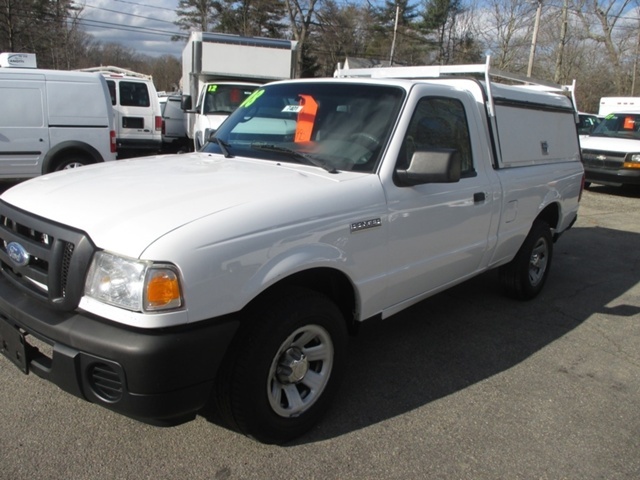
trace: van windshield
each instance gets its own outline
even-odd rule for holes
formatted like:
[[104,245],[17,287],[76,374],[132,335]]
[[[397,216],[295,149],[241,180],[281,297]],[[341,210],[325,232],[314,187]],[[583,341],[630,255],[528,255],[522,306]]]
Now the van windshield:
[[220,127],[215,135],[215,140],[205,145],[203,151],[229,154],[233,156],[246,156],[276,161],[303,163],[321,166],[330,171],[353,170],[371,173],[375,171],[387,143],[406,92],[399,87],[349,83],[342,84],[314,82],[293,82],[289,83],[267,85],[255,91]]
[[614,113],[606,116],[596,127],[591,134],[591,136],[597,136],[621,138],[640,139],[640,113]]

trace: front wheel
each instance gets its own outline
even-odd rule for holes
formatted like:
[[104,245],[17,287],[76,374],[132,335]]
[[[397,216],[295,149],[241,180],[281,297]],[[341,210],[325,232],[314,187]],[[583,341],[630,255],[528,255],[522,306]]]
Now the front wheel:
[[539,294],[543,287],[549,272],[551,265],[553,250],[553,242],[550,227],[545,221],[536,220],[515,257],[511,262],[501,267],[499,271],[501,283],[507,295],[517,299],[524,300],[532,299]]
[[271,296],[249,310],[219,375],[214,393],[219,413],[226,422],[242,433],[265,443],[282,443],[300,436],[311,428],[323,415],[336,391],[344,368],[348,336],[345,321],[339,309],[330,299],[316,292],[296,288]]

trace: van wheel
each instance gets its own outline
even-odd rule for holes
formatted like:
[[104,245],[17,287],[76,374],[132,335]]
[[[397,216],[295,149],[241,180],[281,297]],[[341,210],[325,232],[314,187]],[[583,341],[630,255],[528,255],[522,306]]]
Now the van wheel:
[[265,443],[282,443],[300,436],[311,428],[325,412],[336,392],[344,367],[348,337],[345,321],[339,309],[330,299],[316,292],[300,288],[281,291],[265,299],[248,312],[232,345],[218,376],[213,398],[219,414],[229,426],[248,436]]
[[549,225],[545,221],[536,220],[515,257],[511,262],[501,267],[499,271],[500,279],[506,294],[511,297],[522,300],[532,299],[539,294],[543,287],[551,266],[553,250],[552,236]]
[[92,161],[86,157],[78,156],[72,156],[56,161],[51,171],[58,171],[77,168],[88,165],[92,163]]

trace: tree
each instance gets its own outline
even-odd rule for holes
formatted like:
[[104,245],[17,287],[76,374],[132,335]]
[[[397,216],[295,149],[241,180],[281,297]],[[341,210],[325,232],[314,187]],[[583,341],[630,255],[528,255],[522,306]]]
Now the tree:
[[530,33],[536,6],[526,0],[488,0],[485,8],[480,14],[482,21],[476,25],[478,36],[483,39],[487,49],[491,52],[493,65],[500,70],[519,72],[523,71],[527,63],[530,43]]
[[[209,0],[180,0],[176,12],[178,19],[175,23],[181,30],[189,31],[198,31],[207,32],[212,31],[218,24],[218,16],[222,9],[222,5],[219,1]],[[174,36],[171,40],[183,40],[183,36]]]
[[224,0],[219,16],[218,31],[246,36],[252,36],[274,38],[281,38],[285,36],[287,27],[282,21],[288,14],[283,0]]
[[420,35],[419,26],[416,20],[419,16],[416,5],[411,5],[408,0],[387,1],[376,10],[376,23],[371,44],[368,49],[369,56],[375,56],[380,59],[389,59],[395,63],[409,65],[423,64],[427,62],[426,55],[432,47],[429,41]]
[[346,4],[339,5],[335,0],[326,0],[316,12],[317,24],[309,38],[309,48],[315,56],[320,74],[324,76],[331,76],[338,63],[344,62],[346,57],[367,57],[367,49],[371,42],[373,30],[369,26],[373,24],[373,9],[366,5]]
[[636,33],[637,25],[633,24],[632,35],[621,35],[616,26],[625,21],[625,15],[632,4],[632,0],[579,0],[577,14],[580,19],[584,36],[602,45],[615,75],[614,79],[617,95],[623,95],[629,91],[630,77],[628,69],[623,68],[623,58],[628,48],[635,52]]
[[27,15],[27,4],[22,0],[0,0],[0,51],[9,52],[19,52],[22,48],[22,39],[26,32],[28,26]]
[[160,57],[147,60],[151,67],[146,70],[152,75],[155,87],[160,91],[173,92],[178,91],[180,87],[179,83],[182,73],[181,61],[176,57],[169,55],[164,55]]
[[70,0],[0,0],[0,51],[18,51],[36,54],[38,65],[45,68],[72,68],[76,64],[78,56],[82,54],[83,47],[87,40],[87,36],[79,29],[79,20],[82,10]]
[[444,65],[454,63],[463,63],[476,61],[479,54],[479,50],[468,21],[464,16],[467,10],[463,7],[462,0],[426,0],[419,24],[420,29],[427,38],[434,36],[434,42],[438,52],[434,63]]
[[319,0],[285,0],[287,10],[293,37],[297,42],[296,57],[297,70],[294,77],[300,77],[302,73],[301,70],[303,63],[303,53],[306,48],[306,43],[310,30],[311,23],[314,18],[316,5]]

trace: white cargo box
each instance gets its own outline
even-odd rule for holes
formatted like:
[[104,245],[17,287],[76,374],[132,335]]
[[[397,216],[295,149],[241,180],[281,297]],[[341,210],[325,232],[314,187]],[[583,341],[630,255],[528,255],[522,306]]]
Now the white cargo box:
[[297,42],[288,40],[263,38],[243,37],[236,35],[212,33],[193,32],[183,52],[183,74],[193,73],[210,77],[256,79],[264,81],[290,78],[292,74],[293,58]]

